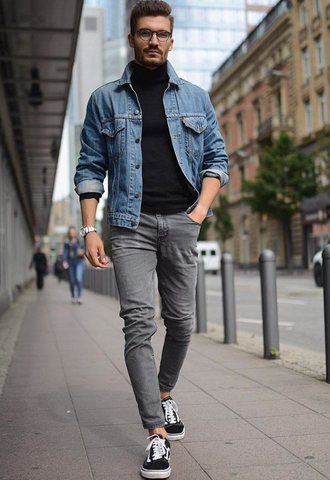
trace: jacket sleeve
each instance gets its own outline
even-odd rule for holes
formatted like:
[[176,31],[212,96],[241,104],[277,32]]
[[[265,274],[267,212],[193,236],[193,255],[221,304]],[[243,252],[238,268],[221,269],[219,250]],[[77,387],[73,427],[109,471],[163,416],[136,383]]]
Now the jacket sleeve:
[[207,126],[204,135],[204,153],[202,169],[200,175],[201,181],[207,173],[212,173],[212,176],[218,177],[221,183],[221,187],[225,186],[229,179],[227,171],[228,157],[225,151],[225,144],[220,132],[216,114],[212,105],[208,94],[207,93],[206,106],[206,114]]
[[103,137],[101,123],[94,95],[93,93],[89,100],[87,107],[86,116],[80,138],[81,144],[81,149],[75,176],[74,175],[75,190],[78,195],[86,193],[99,193],[101,196],[104,192],[103,182],[106,174],[107,166],[107,153],[105,140]]

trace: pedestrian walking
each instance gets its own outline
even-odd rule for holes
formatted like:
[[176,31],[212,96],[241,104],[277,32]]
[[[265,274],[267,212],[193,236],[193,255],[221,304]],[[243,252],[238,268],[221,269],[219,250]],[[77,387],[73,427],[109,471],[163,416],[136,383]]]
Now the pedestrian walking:
[[40,246],[38,246],[35,252],[32,257],[30,264],[30,270],[34,266],[36,273],[36,285],[38,290],[42,290],[44,285],[44,276],[47,275],[48,271],[48,267],[46,255],[42,252],[42,250]]
[[[145,478],[161,479],[170,477],[170,440],[181,440],[185,434],[185,426],[179,415],[178,407],[172,396],[190,341],[194,323],[195,293],[198,254],[196,245],[201,225],[205,217],[213,214],[210,206],[220,187],[227,183],[227,157],[215,113],[207,93],[200,88],[178,77],[167,57],[173,46],[173,18],[170,5],[164,1],[144,0],[135,4],[131,12],[129,44],[134,50],[135,59],[127,65],[121,78],[96,90],[90,98],[81,137],[81,150],[75,178],[76,191],[80,198],[83,225],[80,231],[85,240],[86,256],[94,267],[107,268],[104,247],[94,226],[97,203],[104,190],[103,183],[107,170],[109,187],[107,220],[110,225],[111,255],[114,266],[120,299],[120,314],[124,321],[125,347],[125,360],[143,425],[149,432],[148,454],[139,472]],[[158,287],[162,302],[162,311],[166,332],[159,371],[157,375],[151,339],[157,329],[154,319],[154,276],[156,271],[158,278]]]
[[[76,303],[82,305],[83,274],[84,276],[84,264],[83,260],[84,256],[84,249],[82,245],[78,241],[75,228],[71,226],[68,230],[68,238],[66,242],[65,240],[63,251],[63,267],[68,271],[69,281],[71,296],[71,303],[74,304]],[[77,290],[77,295],[75,295],[75,290]]]
[[58,279],[58,283],[60,283],[63,278],[63,275],[64,271],[62,255],[57,255],[56,261],[55,261],[53,269],[54,274],[57,278]]

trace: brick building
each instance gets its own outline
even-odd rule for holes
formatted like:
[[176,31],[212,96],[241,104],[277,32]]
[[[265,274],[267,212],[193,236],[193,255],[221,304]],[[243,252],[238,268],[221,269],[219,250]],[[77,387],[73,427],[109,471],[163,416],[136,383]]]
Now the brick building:
[[[230,181],[224,193],[228,196],[235,233],[229,245],[236,262],[242,265],[255,264],[261,251],[265,248],[270,248],[276,253],[278,266],[285,266],[283,230],[281,223],[263,216],[253,215],[242,200],[241,189],[242,177],[252,181],[264,149],[282,130],[292,134],[303,151],[310,156],[315,150],[315,134],[326,122],[329,109],[329,34],[330,28],[329,2],[325,0],[312,2],[294,0],[290,2],[282,0],[271,10],[265,18],[215,73],[213,86],[210,95],[218,116],[221,131],[225,139],[227,152],[230,158],[229,169]],[[292,221],[293,235],[293,265],[306,267],[311,257],[311,248],[308,241],[308,234],[301,216],[297,215]],[[307,82],[306,48],[309,48],[310,68]],[[309,224],[308,233],[314,228]]]

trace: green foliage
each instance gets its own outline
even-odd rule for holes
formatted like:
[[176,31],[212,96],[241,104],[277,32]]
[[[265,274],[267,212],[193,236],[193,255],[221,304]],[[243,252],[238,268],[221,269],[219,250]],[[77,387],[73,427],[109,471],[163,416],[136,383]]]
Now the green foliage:
[[210,228],[211,224],[210,220],[207,218],[206,217],[202,224],[199,235],[198,240],[198,241],[202,241],[207,240],[207,230]]
[[280,351],[275,348],[276,347],[271,347],[270,349],[270,353],[273,358],[279,358],[280,356]]
[[260,165],[257,171],[255,181],[243,181],[243,186],[242,191],[245,193],[244,200],[251,208],[254,213],[266,214],[273,218],[284,221],[288,221],[292,216],[300,211],[300,203],[303,197],[310,197],[315,195],[317,191],[316,173],[313,160],[303,155],[296,147],[292,138],[287,133],[281,133],[279,137],[272,146],[267,148],[260,161]]
[[221,241],[225,244],[227,240],[233,237],[234,230],[230,215],[229,204],[227,197],[223,196],[219,196],[219,205],[213,208],[214,216],[215,217],[214,228],[218,235]]
[[330,187],[329,183],[330,175],[330,125],[326,125],[322,130],[317,133],[316,138],[316,142],[315,149],[313,157],[315,162],[318,178],[320,179],[320,183],[323,184],[322,190],[330,192]]

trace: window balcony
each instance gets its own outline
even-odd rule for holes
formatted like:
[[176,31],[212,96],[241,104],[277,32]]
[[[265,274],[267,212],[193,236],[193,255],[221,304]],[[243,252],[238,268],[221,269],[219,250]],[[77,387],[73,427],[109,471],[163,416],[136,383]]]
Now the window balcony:
[[293,120],[292,116],[288,115],[273,115],[263,122],[258,126],[258,141],[260,142],[267,141],[271,141],[278,133],[282,132],[293,133]]

